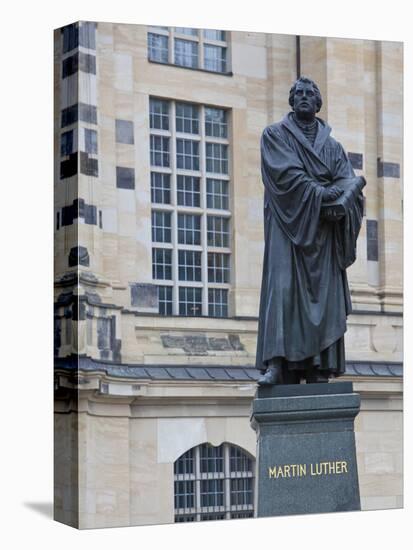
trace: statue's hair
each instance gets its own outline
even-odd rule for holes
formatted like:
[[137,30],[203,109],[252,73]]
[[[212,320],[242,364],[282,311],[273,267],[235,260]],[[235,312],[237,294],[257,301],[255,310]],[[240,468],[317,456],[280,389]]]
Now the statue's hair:
[[296,89],[298,83],[302,82],[303,83],[307,83],[312,85],[315,93],[317,105],[317,112],[319,112],[321,108],[322,104],[322,99],[320,91],[317,85],[314,81],[309,78],[302,76],[296,80],[290,90],[289,95],[289,104],[292,108],[294,104],[294,97]]

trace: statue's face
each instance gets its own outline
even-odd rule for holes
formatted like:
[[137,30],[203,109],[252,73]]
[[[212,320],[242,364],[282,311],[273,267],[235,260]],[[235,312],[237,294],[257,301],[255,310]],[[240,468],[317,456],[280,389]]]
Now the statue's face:
[[296,87],[294,98],[293,109],[296,114],[299,118],[308,119],[313,118],[317,111],[317,101],[315,92],[312,84],[304,82],[299,82]]

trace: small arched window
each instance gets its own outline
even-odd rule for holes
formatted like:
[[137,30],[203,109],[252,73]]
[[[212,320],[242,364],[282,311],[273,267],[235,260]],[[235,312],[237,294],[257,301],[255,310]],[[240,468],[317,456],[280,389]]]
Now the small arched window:
[[254,517],[254,460],[247,452],[236,446],[226,443],[216,447],[206,443],[189,450],[176,460],[174,464],[174,504],[175,522],[185,522]]

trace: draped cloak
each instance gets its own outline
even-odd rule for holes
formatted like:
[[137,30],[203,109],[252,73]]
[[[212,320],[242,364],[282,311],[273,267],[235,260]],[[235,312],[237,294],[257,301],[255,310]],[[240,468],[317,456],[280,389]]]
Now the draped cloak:
[[265,243],[257,344],[256,367],[264,372],[270,361],[281,360],[289,369],[315,367],[337,377],[345,371],[344,342],[347,315],[351,312],[351,301],[345,269],[356,260],[356,240],[361,226],[363,211],[363,197],[360,191],[348,205],[344,217],[337,221],[329,221],[320,217],[323,187],[340,178],[355,178],[354,171],[342,146],[330,135],[331,129],[323,120],[317,118],[318,129],[314,145],[306,138],[289,112],[282,121],[266,127],[261,138],[262,177],[265,188],[264,201],[264,227]]

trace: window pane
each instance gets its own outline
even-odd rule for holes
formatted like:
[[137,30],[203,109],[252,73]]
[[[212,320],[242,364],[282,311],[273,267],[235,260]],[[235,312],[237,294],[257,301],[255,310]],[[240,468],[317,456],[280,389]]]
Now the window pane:
[[215,216],[208,216],[207,221],[207,240],[208,246],[223,247],[229,247],[229,220],[226,218]]
[[228,290],[224,289],[208,289],[208,315],[216,317],[228,317]]
[[175,64],[180,66],[196,68],[198,67],[198,43],[190,41],[178,39],[175,39]]
[[206,171],[211,173],[215,173],[228,174],[228,146],[224,144],[214,143],[206,143]]
[[179,27],[175,27],[175,32],[179,34],[181,34],[193,36],[197,36],[198,34],[198,29],[193,28]]
[[228,181],[208,178],[206,184],[207,182],[207,208],[222,209],[226,210],[229,208]]
[[253,492],[252,477],[246,478],[236,478],[230,480],[231,501],[231,506],[248,505],[253,503]]
[[151,149],[150,152],[150,161],[152,166],[169,167],[170,163],[169,148],[169,138],[164,136],[151,135],[150,138]]
[[94,130],[84,128],[85,148],[85,152],[95,154],[97,154],[98,150],[97,137],[97,132]]
[[169,130],[169,101],[150,98],[150,129],[156,129]]
[[201,217],[200,215],[184,214],[178,214],[178,244],[201,245],[201,234],[200,225]]
[[175,498],[174,504],[176,509],[189,508],[193,508],[195,505],[195,485],[194,481],[188,480],[180,480],[174,482]]
[[201,507],[220,506],[224,506],[224,480],[220,479],[210,479],[208,480],[201,480]]
[[171,242],[171,212],[152,211],[152,242]]
[[167,249],[153,248],[152,251],[152,273],[153,279],[172,280],[172,249]]
[[202,288],[186,287],[179,287],[179,314],[189,316],[198,316],[202,314]]
[[61,155],[64,156],[69,155],[74,152],[73,149],[73,130],[69,130],[71,131],[65,132],[61,135]]
[[178,276],[179,280],[184,281],[201,281],[201,252],[184,250],[178,250]]
[[216,447],[209,444],[202,444],[200,450],[200,469],[201,473],[224,473],[224,452],[223,445]]
[[192,474],[195,472],[194,463],[194,449],[190,449],[190,450],[183,454],[174,464],[174,475],[183,474]]
[[131,121],[116,119],[116,142],[130,144],[134,144],[134,137],[133,122]]
[[200,205],[200,181],[199,177],[178,175],[177,178],[177,201],[178,205],[197,207],[201,206]]
[[172,315],[172,290],[173,290],[171,286],[158,286],[159,308],[159,313],[162,315]]
[[205,108],[205,132],[207,136],[222,138],[226,138],[228,134],[227,133],[227,112],[223,109],[213,108],[207,107],[209,108]]
[[179,132],[198,134],[199,132],[199,111],[196,105],[181,103],[176,103],[176,130]]
[[227,48],[223,47],[204,44],[204,68],[216,72],[226,72],[226,54]]
[[204,38],[214,40],[225,41],[226,39],[225,35],[225,31],[220,30],[206,29],[203,32]]
[[199,170],[199,142],[191,140],[183,139],[176,139],[177,149],[177,168],[181,169],[190,170]]
[[151,201],[154,203],[170,204],[171,201],[170,196],[170,191],[171,187],[170,182],[170,175],[156,172],[151,172]]
[[165,36],[152,33],[148,33],[148,55],[150,60],[159,62],[168,63],[168,36]]
[[229,283],[229,274],[230,270],[229,265],[229,254],[215,253],[208,253],[208,281],[216,283]]

